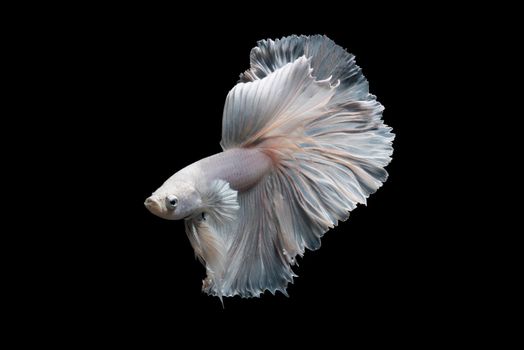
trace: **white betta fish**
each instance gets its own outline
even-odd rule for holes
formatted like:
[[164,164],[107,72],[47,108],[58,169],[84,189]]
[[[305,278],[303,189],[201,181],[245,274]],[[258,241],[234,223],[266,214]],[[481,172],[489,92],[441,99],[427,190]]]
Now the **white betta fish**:
[[313,250],[319,249],[321,236],[340,221],[345,221],[358,203],[366,203],[366,198],[378,189],[388,176],[384,167],[390,162],[394,135],[381,119],[383,107],[368,90],[368,84],[353,56],[325,36],[288,36],[279,40],[262,40],[250,53],[251,68],[241,75],[239,83],[229,92],[224,106],[221,145],[224,151],[189,165],[172,176],[144,202],[146,206],[154,215],[171,220],[184,219],[186,231],[196,255],[206,267],[207,277],[203,282],[204,292],[221,297],[239,295],[243,297],[257,297],[267,289],[274,294],[277,290],[287,295],[286,288],[295,275],[291,268],[297,255],[302,256],[306,248]]

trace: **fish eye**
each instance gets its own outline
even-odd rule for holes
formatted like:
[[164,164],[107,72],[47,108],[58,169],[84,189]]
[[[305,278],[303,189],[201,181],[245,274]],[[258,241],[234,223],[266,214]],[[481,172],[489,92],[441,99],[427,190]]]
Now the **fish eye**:
[[166,198],[166,205],[168,209],[174,210],[176,207],[178,203],[178,199],[176,196],[172,195],[168,195]]

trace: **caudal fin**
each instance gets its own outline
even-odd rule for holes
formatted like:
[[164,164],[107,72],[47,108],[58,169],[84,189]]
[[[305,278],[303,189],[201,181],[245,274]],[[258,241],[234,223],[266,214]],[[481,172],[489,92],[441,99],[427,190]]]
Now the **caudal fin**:
[[274,171],[252,189],[238,194],[239,211],[235,221],[219,229],[229,240],[220,289],[209,291],[219,295],[257,296],[265,290],[285,292],[286,285],[294,276],[291,267],[296,255],[303,255],[305,248],[316,249],[320,247],[320,238],[330,228],[347,219],[350,211],[359,203],[366,203],[366,198],[380,187],[388,175],[384,167],[390,162],[394,135],[381,119],[383,108],[368,91],[368,84],[351,55],[325,36],[301,37],[294,36],[274,41],[261,41],[251,54],[251,68],[241,76],[241,81],[230,92],[225,103],[221,146],[225,149],[240,147],[258,147],[274,160]]

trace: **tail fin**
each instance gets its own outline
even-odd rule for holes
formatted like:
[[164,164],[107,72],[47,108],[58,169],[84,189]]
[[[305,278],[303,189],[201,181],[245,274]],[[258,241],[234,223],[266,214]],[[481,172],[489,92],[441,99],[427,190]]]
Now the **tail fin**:
[[236,222],[224,230],[231,230],[232,241],[227,254],[222,290],[213,292],[220,295],[256,296],[266,289],[285,291],[287,283],[292,280],[293,273],[290,267],[296,255],[302,255],[306,247],[313,250],[320,248],[320,238],[328,229],[347,219],[350,211],[359,203],[366,203],[366,198],[380,187],[387,177],[385,166],[391,161],[393,133],[381,120],[383,108],[368,91],[368,84],[351,55],[324,36],[302,37],[293,36],[274,41],[263,41],[251,52],[251,68],[241,76],[241,82],[232,89],[227,98],[224,110],[221,146],[225,149],[240,147],[258,147],[274,160],[274,171],[250,191],[238,194],[240,209]]

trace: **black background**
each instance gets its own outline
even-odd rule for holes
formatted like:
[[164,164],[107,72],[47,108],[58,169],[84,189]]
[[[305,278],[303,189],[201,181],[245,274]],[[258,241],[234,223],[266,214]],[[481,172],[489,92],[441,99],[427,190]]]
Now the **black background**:
[[[427,121],[438,117],[435,100],[446,73],[437,54],[447,46],[446,39],[432,32],[414,33],[425,18],[402,24],[375,24],[371,18],[363,16],[349,21],[289,23],[277,25],[253,23],[215,25],[196,31],[184,24],[158,21],[154,18],[119,18],[115,20],[90,22],[68,35],[66,28],[57,28],[61,43],[68,43],[60,62],[71,74],[64,79],[68,106],[75,117],[66,136],[81,145],[70,165],[79,176],[69,179],[86,200],[85,208],[77,209],[67,238],[56,236],[63,249],[54,275],[64,286],[54,295],[72,317],[87,316],[102,324],[138,327],[149,323],[170,327],[179,322],[188,323],[216,317],[243,322],[309,324],[308,319],[317,325],[332,322],[334,316],[344,318],[344,325],[363,327],[384,323],[407,329],[424,329],[424,321],[445,309],[453,293],[448,284],[440,283],[449,266],[450,252],[440,252],[446,232],[439,232],[434,189],[435,169],[426,163],[433,134]],[[318,34],[326,35],[355,55],[370,84],[370,90],[385,107],[384,120],[395,132],[393,161],[387,168],[390,178],[368,201],[368,206],[360,206],[351,213],[349,220],[324,235],[321,250],[306,253],[294,270],[298,276],[288,289],[289,296],[266,294],[256,299],[226,298],[223,307],[218,299],[201,293],[201,283],[206,271],[195,258],[184,231],[183,222],[165,221],[150,214],[143,206],[144,199],[176,171],[193,162],[220,151],[222,109],[227,93],[237,82],[239,74],[249,67],[249,52],[258,40],[296,34]]]

